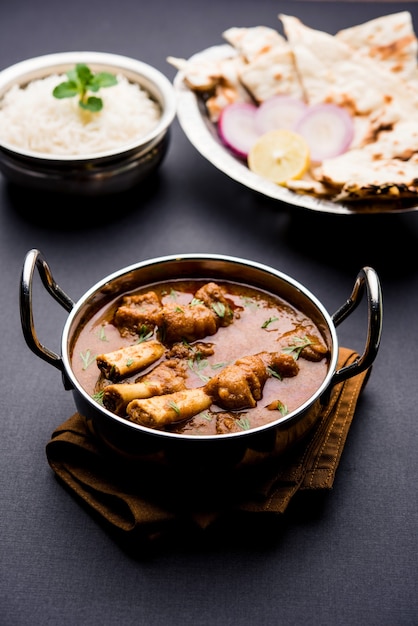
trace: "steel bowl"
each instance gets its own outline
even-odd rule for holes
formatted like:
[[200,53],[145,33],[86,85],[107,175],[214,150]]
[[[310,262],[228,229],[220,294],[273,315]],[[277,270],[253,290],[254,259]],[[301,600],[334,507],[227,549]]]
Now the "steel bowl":
[[173,87],[169,80],[157,69],[141,61],[120,55],[100,52],[63,52],[27,59],[0,71],[0,100],[13,85],[25,86],[32,81],[53,74],[64,74],[78,63],[85,63],[94,72],[102,71],[125,75],[129,81],[136,83],[147,92],[161,106],[161,118],[155,127],[141,138],[125,144],[119,148],[101,152],[71,156],[55,155],[17,148],[0,137],[0,171],[12,183],[28,188],[49,192],[93,196],[126,191],[140,183],[161,164],[169,144],[170,127],[176,113],[176,99]]
[[[379,280],[375,271],[369,267],[362,268],[356,277],[351,295],[335,314],[330,315],[319,301],[306,287],[276,269],[246,259],[210,254],[187,254],[169,256],[143,261],[115,272],[97,283],[75,302],[57,285],[47,262],[39,250],[33,249],[27,253],[22,270],[20,290],[20,310],[23,333],[28,346],[35,354],[62,372],[65,389],[72,391],[76,408],[90,423],[93,431],[108,448],[127,458],[155,458],[166,463],[186,463],[190,469],[240,462],[248,451],[254,450],[281,454],[306,435],[315,423],[334,386],[370,368],[377,354],[381,336],[382,318],[382,298]],[[278,295],[311,317],[316,323],[330,352],[328,371],[321,385],[303,405],[285,416],[258,428],[225,434],[194,436],[189,434],[160,431],[131,422],[110,412],[92,398],[81,386],[72,369],[71,358],[75,341],[81,328],[97,311],[120,295],[138,288],[178,277],[233,281],[257,287]],[[37,269],[47,292],[69,312],[63,331],[61,342],[61,354],[57,354],[40,343],[34,327],[32,296],[35,269]],[[368,310],[367,335],[363,354],[353,363],[337,370],[339,346],[336,328],[358,305],[366,293]],[[46,392],[49,383],[45,380]]]

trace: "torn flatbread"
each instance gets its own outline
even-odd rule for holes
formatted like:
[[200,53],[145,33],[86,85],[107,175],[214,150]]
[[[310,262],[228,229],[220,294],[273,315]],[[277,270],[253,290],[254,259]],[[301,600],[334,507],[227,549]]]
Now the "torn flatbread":
[[355,149],[347,152],[335,158],[324,161],[316,170],[318,180],[329,186],[339,189],[337,196],[338,200],[345,199],[379,197],[393,197],[401,195],[408,196],[418,195],[418,162],[415,158],[405,161],[394,158],[386,158],[374,159],[369,150],[361,149]]
[[234,86],[238,89],[243,89],[239,79],[239,71],[244,62],[232,49],[230,55],[214,56],[209,55],[202,58],[197,54],[189,60],[171,56],[167,57],[167,62],[183,73],[185,82],[192,90],[204,93],[209,92],[214,89],[220,82],[227,83]]
[[392,198],[397,195],[408,196],[418,195],[418,120],[400,122],[390,131],[382,131],[377,140],[361,149],[350,150],[338,157],[324,161],[321,165],[316,168],[315,175],[316,179],[328,186],[339,188],[338,199],[354,199],[376,197],[382,198],[386,196]]
[[336,188],[325,184],[309,177],[305,177],[302,179],[293,179],[288,181],[286,185],[287,188],[298,193],[310,194],[320,198],[331,199],[336,195]]
[[295,68],[294,56],[288,45],[286,44],[277,46],[268,52],[259,56],[253,61],[244,66],[240,72],[240,77],[241,81],[253,96],[257,103],[261,103],[271,97],[277,95],[284,95],[304,99],[304,91],[300,80]]
[[389,72],[406,81],[418,79],[417,59],[418,53],[418,42],[414,31],[411,14],[407,10],[382,16],[352,27],[338,31],[335,36],[336,40],[341,41],[359,52],[363,56],[371,59]]
[[370,155],[373,160],[382,159],[390,159],[395,158],[403,161],[407,161],[418,154],[418,112],[415,120],[401,120],[390,129],[381,131],[375,141],[367,145],[364,149],[365,153]]
[[260,26],[254,27],[234,27],[224,31],[223,36],[228,43],[234,47],[239,55],[243,57],[246,62],[240,70],[240,80],[258,104],[272,96],[282,94],[299,98],[303,98],[303,89],[296,70],[294,56],[285,38],[272,28]]
[[328,102],[346,108],[354,117],[356,132],[353,147],[361,146],[375,138],[377,132],[389,123],[415,116],[418,108],[418,91],[368,57],[363,56],[344,42],[325,32],[306,27],[298,18],[281,14],[280,18],[290,45],[294,53],[297,70],[304,88],[307,102],[313,104]]
[[258,57],[267,53],[277,46],[286,42],[285,38],[280,35],[278,31],[272,28],[264,26],[256,26],[254,27],[232,27],[226,30],[222,34],[223,38],[244,58],[246,62],[250,63]]
[[252,97],[240,80],[240,71],[246,62],[231,48],[230,53],[222,56],[215,55],[202,58],[197,54],[189,60],[170,56],[166,60],[177,69],[183,73],[183,80],[190,89],[206,96],[205,103],[209,118],[213,123],[217,123],[221,112],[227,105],[237,101],[252,101]]

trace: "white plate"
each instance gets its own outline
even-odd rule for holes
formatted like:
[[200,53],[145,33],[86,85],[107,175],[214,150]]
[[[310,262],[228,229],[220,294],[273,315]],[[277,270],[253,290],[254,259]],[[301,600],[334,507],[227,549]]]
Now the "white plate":
[[[418,210],[416,200],[405,200],[397,203],[388,201],[383,202],[365,201],[358,203],[346,203],[329,201],[305,194],[300,194],[266,180],[252,172],[248,168],[243,162],[224,147],[218,136],[217,129],[207,116],[203,100],[187,87],[184,82],[184,74],[180,70],[173,81],[177,96],[177,116],[180,124],[185,134],[194,147],[212,164],[231,178],[249,188],[266,196],[288,204],[315,211],[339,214],[403,213]],[[230,56],[235,53],[232,47],[226,44],[214,46],[196,54],[192,58],[209,58]]]

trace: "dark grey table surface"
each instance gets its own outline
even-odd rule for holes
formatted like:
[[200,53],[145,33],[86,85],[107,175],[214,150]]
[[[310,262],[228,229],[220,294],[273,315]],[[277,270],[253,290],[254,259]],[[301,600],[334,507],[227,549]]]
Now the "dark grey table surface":
[[[312,212],[272,201],[239,186],[198,154],[175,120],[169,152],[153,184],[121,197],[90,201],[79,217],[72,199],[51,200],[11,187],[0,177],[1,340],[0,533],[0,624],[6,626],[85,625],[247,625],[418,625],[417,525],[418,429],[417,400],[418,214],[340,216]],[[19,280],[25,253],[38,247],[48,259],[58,284],[75,300],[105,275],[141,260],[172,253],[207,252],[240,256],[276,267],[307,286],[332,314],[348,297],[359,269],[367,264],[375,268],[381,279],[385,315],[381,346],[368,384],[358,406],[331,493],[295,500],[277,527],[276,534],[261,544],[251,533],[234,546],[174,546],[143,559],[123,549],[57,482],[46,460],[45,447],[53,429],[74,413],[73,396],[64,390],[59,372],[30,352],[21,332],[18,301]],[[170,3],[166,1],[102,0],[41,1],[17,0],[0,6],[0,69],[31,56],[67,50],[100,50],[131,56],[155,65],[172,80],[176,71],[165,61],[168,55],[185,57],[221,41],[221,32],[231,26],[277,25],[278,12],[299,16],[307,25],[331,32],[389,12],[410,10],[418,30],[418,3],[224,1],[180,0]],[[57,351],[67,313],[46,295],[36,324],[40,339],[50,348]],[[338,327],[340,344],[361,350],[364,340],[364,320],[360,311]]]

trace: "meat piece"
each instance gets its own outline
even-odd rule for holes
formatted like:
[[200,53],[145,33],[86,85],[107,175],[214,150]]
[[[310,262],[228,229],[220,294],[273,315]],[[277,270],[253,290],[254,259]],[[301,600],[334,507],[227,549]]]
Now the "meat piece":
[[320,338],[314,335],[308,334],[306,336],[309,342],[301,351],[300,356],[307,360],[317,362],[328,356],[329,352],[328,348],[324,344],[320,339]]
[[114,316],[114,324],[119,330],[122,336],[135,333],[142,334],[146,334],[153,331],[155,327],[161,325],[162,315],[162,305],[157,295],[153,290],[143,294],[130,295],[123,298],[122,303],[117,309]]
[[96,362],[99,369],[105,377],[113,381],[117,381],[124,377],[133,375],[159,359],[164,354],[164,346],[158,341],[154,340],[150,340],[122,348],[118,350],[96,356]]
[[171,301],[163,305],[158,296],[154,291],[124,297],[121,304],[116,310],[113,321],[122,336],[135,333],[143,335],[154,332],[157,327],[161,341],[169,345],[181,341],[191,342],[215,334],[219,327],[229,325],[233,320],[232,302],[228,301],[225,295],[225,290],[212,281],[200,288],[191,302],[185,306]]
[[278,353],[269,353],[267,361],[269,367],[281,377],[292,377],[297,375],[299,371],[299,366],[297,362],[292,355],[284,353],[276,352]]
[[136,380],[135,383],[127,383],[113,384],[106,386],[103,392],[103,405],[109,410],[119,415],[124,416],[127,405],[134,399],[147,398],[157,395],[163,395],[184,389],[186,376],[185,367],[185,363],[175,359],[160,363],[152,371]]
[[199,302],[193,303],[186,305],[180,305],[173,303],[169,303],[163,306],[162,323],[160,330],[160,335],[163,342],[169,345],[181,341],[191,342],[216,333],[218,328],[217,319],[215,312]]
[[217,325],[223,327],[227,326],[233,322],[233,303],[226,298],[226,293],[225,289],[213,282],[209,282],[196,291],[195,298],[202,301],[205,305],[216,313],[217,317]]
[[226,434],[234,432],[241,432],[244,430],[236,416],[234,416],[229,413],[216,413],[216,434]]
[[288,410],[287,405],[284,403],[279,399],[275,399],[267,405],[266,404],[266,409],[270,411],[279,411],[281,415],[282,416],[283,416],[287,415],[289,411]]
[[282,347],[282,351],[296,360],[300,357],[304,358],[308,360],[317,362],[328,356],[329,350],[321,339],[316,335],[309,333],[306,328],[300,328],[302,329],[283,334],[280,341]]
[[183,359],[191,359],[195,360],[197,358],[205,358],[214,354],[214,344],[199,341],[192,344],[182,342],[180,343],[176,343],[168,350],[166,355],[168,358]]
[[232,365],[226,367],[205,385],[206,392],[212,396],[214,402],[224,409],[237,410],[255,407],[258,400],[260,400],[265,383],[269,376],[269,367],[282,377],[291,377],[297,375],[299,367],[294,358],[288,354],[263,352],[258,354],[244,357],[238,360]]
[[151,428],[162,429],[171,424],[188,419],[207,409],[211,405],[212,401],[211,397],[207,395],[202,387],[201,388],[187,389],[172,393],[147,399],[136,399],[131,401],[127,407],[127,415],[134,422]]
[[185,362],[178,359],[171,359],[162,362],[149,372],[146,374],[138,378],[135,382],[137,383],[141,382],[153,387],[161,388],[161,393],[169,393],[180,389],[173,389],[173,387],[184,383],[186,376],[186,369],[187,365]]
[[223,408],[231,410],[238,410],[250,407],[255,407],[257,402],[262,396],[262,391],[265,383],[268,377],[268,372],[264,361],[262,357],[258,355],[253,355],[240,358],[232,365],[226,367],[205,385],[206,392],[212,397],[214,402]]

